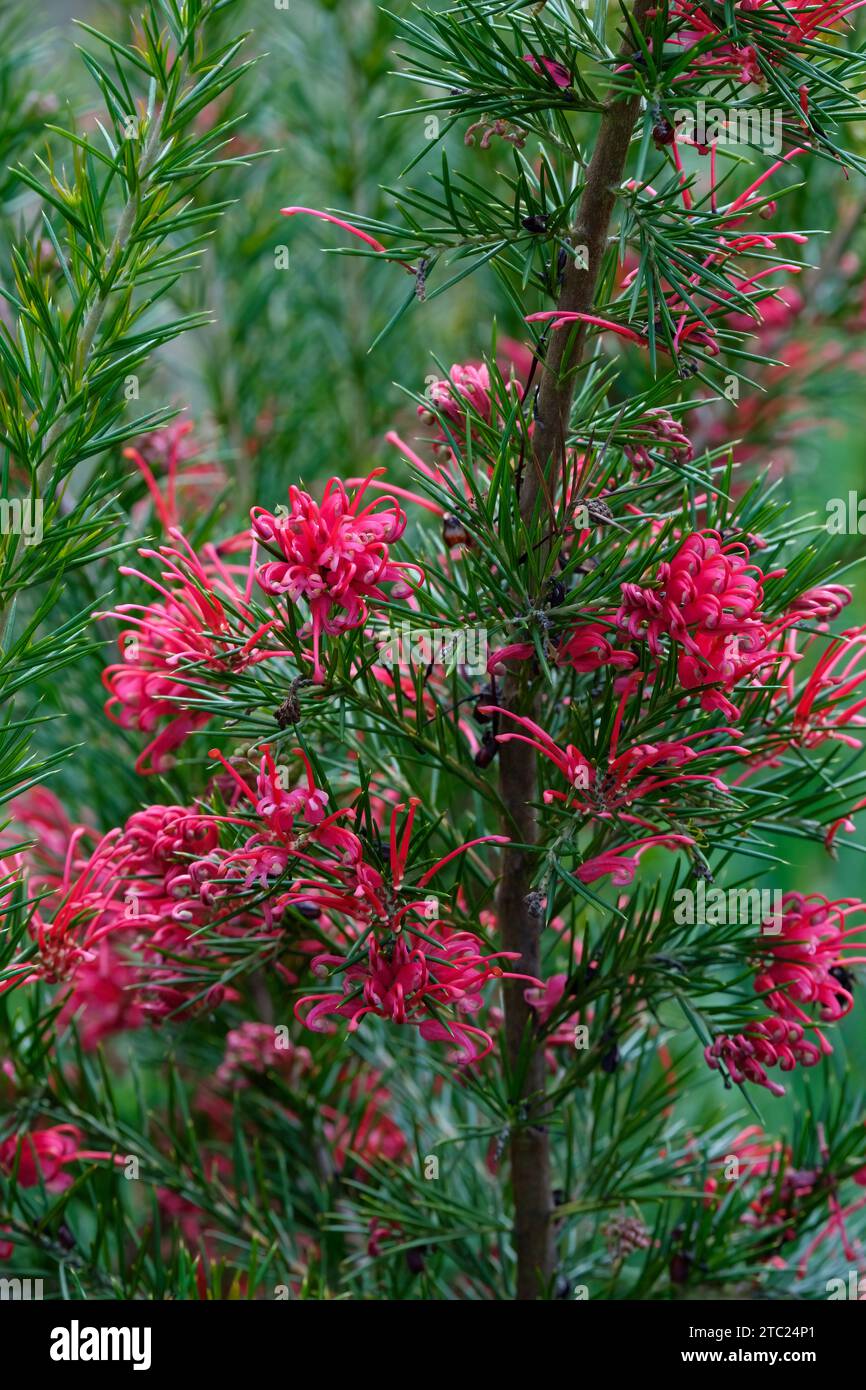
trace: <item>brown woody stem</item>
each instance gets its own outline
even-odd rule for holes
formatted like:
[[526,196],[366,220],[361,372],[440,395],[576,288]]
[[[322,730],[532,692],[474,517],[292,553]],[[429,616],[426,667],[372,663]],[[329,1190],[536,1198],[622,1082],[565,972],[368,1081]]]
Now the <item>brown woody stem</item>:
[[[544,1121],[545,1051],[533,1041],[533,1012],[524,999],[525,983],[511,980],[504,989],[506,1046],[513,1076],[522,1075],[519,1088],[522,1114],[511,1136],[511,1179],[515,1212],[514,1239],[517,1258],[517,1299],[526,1300],[542,1297],[553,1285],[556,1265],[549,1137]],[[639,110],[638,96],[612,100],[603,114],[574,229],[574,244],[587,246],[586,269],[579,268],[577,256],[566,263],[558,310],[590,313],[593,305],[611,217]],[[583,326],[576,333],[562,328],[551,333],[538,394],[532,453],[521,484],[520,509],[529,527],[542,489],[548,498],[554,489],[555,466],[564,446],[574,391],[575,373],[583,354],[586,332]],[[514,970],[539,977],[542,918],[532,916],[527,900],[532,880],[533,850],[514,847],[505,850],[497,906],[504,950],[520,952]],[[500,791],[505,809],[504,828],[513,840],[532,847],[538,839],[534,804],[538,796],[535,750],[517,740],[499,745]],[[507,674],[500,704],[515,713],[535,715],[538,700],[515,671]],[[633,18],[642,29],[651,0],[636,0]],[[636,45],[627,38],[622,52],[631,53]]]

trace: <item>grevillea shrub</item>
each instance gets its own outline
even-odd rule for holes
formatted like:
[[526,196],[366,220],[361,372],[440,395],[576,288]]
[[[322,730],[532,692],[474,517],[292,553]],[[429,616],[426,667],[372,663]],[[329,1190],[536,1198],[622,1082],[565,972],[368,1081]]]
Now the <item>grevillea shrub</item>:
[[866,1147],[861,966],[866,959],[866,901],[861,901],[866,663],[857,418],[866,316],[862,51],[859,3],[493,3],[279,6],[147,0],[142,15],[81,31],[86,60],[10,24],[0,56],[10,115],[0,141],[0,447],[2,466],[0,725],[0,1259],[11,1277],[35,1277],[66,1299],[825,1299],[833,1281],[866,1274]]

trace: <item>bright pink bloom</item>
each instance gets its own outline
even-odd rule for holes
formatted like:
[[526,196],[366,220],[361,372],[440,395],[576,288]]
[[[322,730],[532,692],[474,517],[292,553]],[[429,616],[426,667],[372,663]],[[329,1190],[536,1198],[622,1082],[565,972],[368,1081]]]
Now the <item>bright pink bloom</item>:
[[313,1067],[313,1059],[308,1049],[296,1046],[287,1038],[279,1038],[273,1025],[246,1020],[227,1034],[224,1058],[215,1075],[218,1085],[241,1089],[249,1085],[247,1073],[263,1073],[270,1070],[279,1075],[286,1085],[294,1089],[303,1075]]
[[68,1164],[84,1160],[110,1160],[122,1164],[125,1160],[120,1156],[112,1158],[111,1152],[83,1150],[81,1146],[82,1133],[70,1123],[53,1126],[12,1135],[0,1143],[0,1169],[7,1177],[17,1170],[17,1183],[24,1188],[33,1187],[43,1182],[49,1191],[61,1191],[71,1185],[74,1177],[65,1171]]
[[[348,1019],[349,1032],[355,1031],[369,1012],[398,1024],[417,1026],[424,1040],[450,1042],[455,1049],[450,1058],[462,1064],[479,1060],[493,1049],[493,1040],[483,1030],[452,1017],[441,1021],[438,1010],[451,1007],[463,1014],[476,1012],[482,1005],[482,989],[492,978],[523,979],[538,984],[532,977],[505,971],[495,961],[519,959],[516,952],[497,952],[484,957],[479,939],[466,932],[440,932],[437,938],[417,936],[412,946],[408,932],[381,944],[371,936],[365,961],[352,964],[342,972],[342,992],[307,996],[296,1003],[295,1015],[312,1030],[322,1030],[326,1018],[335,1015]],[[315,959],[312,968],[343,967],[343,957],[323,956]],[[300,1013],[309,1004],[305,1017]]]
[[777,935],[765,932],[760,941],[762,965],[754,983],[755,990],[763,996],[768,1007],[782,1018],[809,1025],[813,1022],[803,1006],[817,1006],[822,1022],[835,1022],[850,1012],[854,1003],[848,966],[866,962],[866,955],[848,955],[866,948],[863,937],[866,925],[848,927],[848,917],[866,911],[866,904],[849,898],[832,902],[819,894],[805,895],[793,892],[783,895],[780,931]]
[[570,666],[579,673],[594,672],[607,664],[625,670],[631,669],[639,661],[635,653],[615,648],[610,638],[610,630],[596,623],[584,623],[574,629],[560,646],[557,657],[557,664]]
[[[739,42],[733,40],[722,16],[717,16],[697,0],[674,0],[670,15],[672,22],[680,22],[671,39],[673,44],[688,48],[704,45],[703,50],[692,57],[691,68],[707,70],[713,78],[736,77],[744,84],[761,84],[766,80],[761,61],[769,66],[778,64],[780,52],[793,52],[810,42],[821,41],[824,37],[821,31],[833,27],[862,4],[864,0],[793,0],[780,9],[770,0],[744,0],[737,6],[737,18],[742,37]],[[757,15],[758,23],[750,23],[751,14]]]
[[522,59],[539,75],[547,75],[559,89],[569,88],[573,79],[568,70],[559,62],[543,56],[539,60],[530,54],[525,54]]
[[[388,548],[403,535],[407,518],[393,497],[381,496],[361,509],[364,491],[385,470],[375,470],[350,498],[340,479],[332,478],[326,486],[321,504],[295,486],[289,488],[290,508],[285,514],[252,508],[253,534],[278,558],[259,567],[256,578],[267,594],[288,596],[292,604],[304,599],[310,607],[313,636],[314,677],[318,681],[325,679],[320,660],[321,632],[333,635],[362,626],[368,618],[368,600],[386,600],[383,584],[391,585],[391,598],[407,598],[413,589],[406,572],[415,571],[419,584],[424,575],[417,565],[394,562]],[[383,502],[387,510],[377,510]]]
[[125,604],[99,617],[113,617],[132,625],[120,633],[119,642],[124,660],[105,669],[102,680],[109,693],[104,712],[120,726],[150,732],[166,719],[168,723],[139,756],[135,769],[143,773],[163,771],[169,764],[167,756],[195,730],[202,728],[211,716],[183,706],[190,702],[201,666],[212,673],[241,671],[253,663],[288,654],[278,648],[262,649],[267,632],[276,625],[276,618],[262,625],[249,606],[255,557],[255,546],[244,572],[246,585],[242,591],[235,582],[235,567],[224,562],[215,546],[205,545],[201,560],[179,531],[171,532],[175,545],[162,547],[157,551],[143,549],[139,553],[164,565],[162,583],[132,568],[121,567],[121,573],[135,575],[161,596],[149,605]]
[[[608,819],[614,813],[649,795],[676,785],[691,782],[707,782],[723,793],[729,789],[715,773],[678,771],[704,755],[688,745],[696,740],[730,734],[732,730],[722,727],[686,735],[680,740],[634,745],[622,753],[618,753],[618,736],[625,703],[632,691],[628,688],[622,696],[604,771],[596,766],[574,745],[569,744],[563,749],[534,721],[495,706],[480,706],[478,712],[506,717],[522,728],[525,733],[503,733],[496,735],[497,742],[521,741],[532,747],[560,770],[572,789],[566,794],[549,788],[542,793],[546,803],[557,800],[598,819]],[[746,757],[748,750],[736,744],[726,743],[705,751],[717,757],[726,753]]]
[[798,1064],[807,1067],[816,1065],[821,1057],[821,1048],[805,1039],[803,1029],[798,1023],[785,1021],[779,1018],[770,1018],[750,1025],[743,1033],[732,1035],[720,1035],[705,1050],[705,1058],[710,1068],[718,1070],[723,1064],[733,1081],[738,1085],[748,1081],[766,1087],[775,1097],[785,1094],[783,1086],[769,1078],[766,1069],[778,1065],[783,1072],[792,1071]]
[[[467,411],[471,431],[473,412],[489,425],[493,419],[494,407],[488,367],[483,362],[476,364],[453,364],[448,379],[432,381],[426,393],[431,404],[447,421],[452,435],[459,445],[465,444],[467,425]],[[418,405],[418,415],[428,424],[439,424],[437,415],[423,405]],[[450,451],[450,440],[440,426],[438,438],[433,445],[436,450]]]
[[[666,636],[684,649],[677,668],[684,688],[694,689],[718,682],[727,691],[762,667],[780,658],[768,646],[789,619],[773,624],[762,619],[764,573],[750,562],[749,549],[741,542],[724,542],[715,530],[692,533],[682,541],[671,561],[660,563],[652,586],[622,583],[622,602],[616,618],[619,628],[634,640],[646,639],[654,656],[661,655],[661,639]],[[719,692],[707,692],[703,702],[707,708],[720,708],[728,718],[738,717],[738,710]]]

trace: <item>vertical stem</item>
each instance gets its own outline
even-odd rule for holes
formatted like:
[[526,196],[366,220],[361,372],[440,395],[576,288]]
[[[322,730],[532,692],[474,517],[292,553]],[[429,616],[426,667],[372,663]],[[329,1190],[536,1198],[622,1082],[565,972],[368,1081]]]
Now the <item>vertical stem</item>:
[[[520,1077],[521,1122],[514,1126],[511,1141],[511,1179],[515,1211],[514,1240],[517,1258],[517,1299],[529,1300],[544,1296],[554,1280],[556,1264],[549,1133],[544,1123],[545,1058],[532,1036],[534,1017],[520,981],[511,981],[504,988],[506,1046],[513,1076]],[[602,117],[574,229],[574,244],[587,246],[586,269],[579,268],[576,258],[566,264],[558,307],[562,311],[591,312],[607,240],[609,224],[640,107],[639,96],[611,100]],[[575,372],[582,358],[586,334],[583,328],[574,333],[562,330],[552,332],[539,387],[532,453],[521,486],[520,509],[527,526],[531,525],[542,486],[554,487],[554,467],[565,440],[574,392]],[[531,889],[533,851],[506,847],[496,905],[504,949],[520,953],[515,970],[538,977],[540,971],[542,919],[532,916],[526,899]],[[499,746],[500,790],[505,809],[504,828],[514,840],[530,847],[537,842],[538,828],[533,806],[538,794],[535,750],[515,739]],[[512,671],[504,681],[501,705],[515,713],[536,715],[539,699]],[[643,28],[652,0],[635,0],[634,22]],[[634,41],[625,37],[622,54],[633,52]]]

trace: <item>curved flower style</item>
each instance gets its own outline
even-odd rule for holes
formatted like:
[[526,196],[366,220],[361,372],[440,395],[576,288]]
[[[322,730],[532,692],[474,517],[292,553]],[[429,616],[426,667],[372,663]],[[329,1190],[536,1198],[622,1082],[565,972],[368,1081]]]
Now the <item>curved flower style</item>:
[[[782,53],[795,52],[806,44],[820,39],[823,31],[840,23],[847,15],[860,7],[864,0],[794,0],[780,9],[769,0],[746,0],[737,7],[737,17],[744,39],[747,35],[750,42],[735,42],[720,16],[716,17],[700,0],[673,0],[670,14],[672,23],[679,25],[670,40],[672,44],[688,49],[701,47],[691,60],[691,69],[709,71],[714,78],[733,76],[744,84],[762,84],[765,78],[763,65],[775,65]],[[748,24],[752,14],[758,18],[758,23]]]
[[[661,639],[666,636],[684,649],[677,668],[683,687],[694,690],[717,682],[727,691],[765,666],[780,659],[779,653],[770,650],[770,644],[792,619],[788,616],[770,624],[762,619],[764,572],[750,562],[749,548],[741,542],[724,543],[718,532],[707,530],[686,536],[670,561],[660,563],[654,585],[621,584],[622,602],[615,621],[632,640],[646,640],[654,656],[661,655]],[[701,702],[706,709],[720,709],[727,718],[739,718],[739,711],[718,691],[707,691]]]
[[[168,535],[181,525],[181,512],[194,515],[196,510],[207,510],[212,506],[215,493],[219,493],[228,481],[219,464],[201,460],[199,446],[192,437],[193,423],[189,420],[179,420],[139,438],[134,445],[123,449],[123,456],[135,463],[145,482],[155,512]],[[164,480],[165,492],[160,487],[160,480]]]
[[126,1160],[121,1156],[112,1156],[111,1152],[86,1150],[81,1148],[82,1133],[72,1124],[61,1124],[37,1130],[27,1131],[12,1135],[0,1143],[0,1172],[9,1175],[15,1172],[20,1186],[27,1188],[43,1183],[49,1191],[60,1192],[73,1183],[72,1175],[65,1171],[68,1164],[83,1160],[107,1160],[122,1164]]
[[243,591],[235,584],[235,567],[224,562],[215,546],[205,545],[201,560],[179,530],[170,531],[175,545],[138,552],[163,564],[162,583],[134,569],[123,566],[119,572],[140,578],[161,596],[149,605],[125,604],[98,618],[113,617],[129,625],[118,638],[124,660],[105,669],[103,683],[110,694],[104,711],[115,724],[148,732],[168,721],[137,759],[136,770],[143,773],[159,772],[169,767],[169,755],[193,732],[208,723],[209,714],[183,707],[192,693],[198,667],[213,673],[241,671],[253,663],[290,654],[280,649],[262,649],[262,641],[277,622],[276,618],[260,624],[249,607],[256,554],[254,545],[246,570]]
[[[819,894],[805,895],[793,891],[783,896],[780,934],[761,938],[762,967],[754,982],[754,989],[764,996],[767,1006],[782,1018],[809,1025],[813,1022],[802,1005],[817,1005],[823,1022],[836,1022],[850,1012],[854,1002],[850,986],[849,966],[866,962],[866,955],[848,955],[853,951],[863,951],[866,946],[863,937],[866,926],[849,927],[846,920],[853,914],[866,911],[866,903],[851,899],[832,902]],[[831,1050],[819,1030],[818,1035],[826,1051]]]
[[[534,721],[496,706],[480,706],[480,713],[509,718],[527,732],[497,734],[497,742],[503,743],[515,740],[526,743],[559,768],[571,788],[569,794],[545,788],[542,799],[547,803],[558,800],[597,819],[606,819],[652,793],[683,783],[705,782],[724,794],[729,788],[717,774],[706,772],[679,771],[702,755],[689,745],[695,741],[733,733],[729,728],[722,727],[689,734],[678,740],[634,745],[622,753],[618,753],[618,738],[625,703],[632,691],[629,687],[622,696],[609,750],[606,769],[602,772],[578,749],[569,743],[564,750]],[[716,756],[725,754],[748,756],[748,750],[736,744],[725,743],[706,750]],[[636,819],[625,814],[623,820]]]
[[575,875],[581,882],[588,884],[609,875],[614,886],[625,887],[632,883],[638,870],[642,855],[654,846],[662,846],[670,849],[685,848],[695,844],[695,840],[690,836],[678,834],[661,834],[649,836],[610,848],[582,862],[575,870]]
[[[312,623],[314,678],[318,683],[324,680],[320,654],[322,632],[333,635],[362,626],[368,617],[368,600],[386,600],[382,585],[391,585],[391,598],[407,598],[414,586],[405,575],[414,570],[419,584],[424,576],[419,566],[392,561],[388,548],[402,536],[406,526],[406,516],[394,498],[385,494],[361,508],[365,491],[385,470],[374,470],[350,498],[341,480],[333,478],[326,484],[321,505],[295,485],[289,489],[290,508],[285,512],[273,513],[259,507],[251,509],[253,535],[278,558],[257,568],[259,586],[270,595],[285,595],[296,605],[303,598],[309,606]],[[377,510],[384,502],[388,510]]]
[[[440,930],[438,937],[414,937],[410,930],[380,943],[373,935],[368,944],[366,961],[353,963],[343,970],[342,994],[327,993],[305,996],[295,1005],[295,1015],[311,1029],[321,1031],[332,1014],[348,1019],[348,1031],[354,1032],[369,1012],[398,1024],[417,1026],[424,1040],[450,1042],[456,1049],[449,1057],[463,1065],[480,1060],[493,1049],[493,1039],[483,1030],[454,1018],[440,1018],[439,1010],[450,1006],[462,1014],[475,1012],[482,1006],[482,989],[492,979],[522,979],[540,987],[542,983],[529,976],[505,971],[495,961],[519,959],[517,952],[497,952],[484,957],[479,940],[470,933]],[[346,965],[343,956],[322,955],[313,960],[313,971]],[[309,1006],[304,1017],[300,1011]]]
[[[453,437],[461,444],[465,442],[468,406],[489,425],[493,419],[494,407],[488,367],[484,362],[476,364],[453,364],[448,379],[432,381],[427,392],[431,405],[447,419]],[[450,441],[441,426],[433,447],[437,451],[450,452]],[[418,405],[418,414],[427,425],[439,425],[437,415],[423,405]]]

